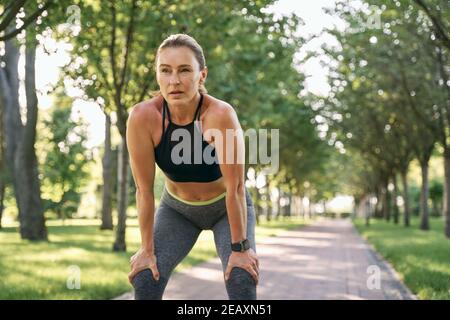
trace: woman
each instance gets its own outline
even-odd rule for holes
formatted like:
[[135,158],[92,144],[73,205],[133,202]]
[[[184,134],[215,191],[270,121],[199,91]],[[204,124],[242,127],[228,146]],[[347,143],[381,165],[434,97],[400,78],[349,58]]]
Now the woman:
[[[228,148],[234,143],[234,150],[244,149],[244,144],[239,122],[234,109],[228,104],[207,94],[204,83],[208,73],[202,49],[192,37],[184,34],[176,34],[168,37],[158,48],[155,64],[157,80],[160,90],[158,95],[148,101],[142,102],[134,106],[128,120],[127,139],[132,171],[137,190],[136,197],[142,244],[140,249],[131,259],[130,283],[135,287],[135,299],[161,299],[172,271],[191,250],[202,230],[209,229],[213,231],[217,251],[222,263],[227,292],[230,299],[256,299],[256,287],[259,275],[259,268],[255,245],[255,216],[252,202],[244,183],[244,164],[238,158],[237,152]],[[166,182],[160,205],[154,216],[154,189],[155,161],[165,174]],[[229,138],[225,135],[227,129],[240,133]],[[206,160],[208,153],[215,161]],[[178,142],[180,137],[191,138]],[[180,146],[190,147],[181,151]],[[204,132],[216,132],[209,135]]]

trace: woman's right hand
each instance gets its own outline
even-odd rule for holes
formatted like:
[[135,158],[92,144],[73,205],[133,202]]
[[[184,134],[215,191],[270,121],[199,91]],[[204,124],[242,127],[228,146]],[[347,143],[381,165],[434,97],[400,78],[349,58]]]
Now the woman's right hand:
[[157,268],[156,260],[156,256],[152,253],[152,254],[147,253],[146,251],[141,248],[130,258],[131,271],[128,275],[129,282],[132,283],[134,277],[140,272],[148,268],[151,270],[154,278],[157,282],[159,279],[159,272]]

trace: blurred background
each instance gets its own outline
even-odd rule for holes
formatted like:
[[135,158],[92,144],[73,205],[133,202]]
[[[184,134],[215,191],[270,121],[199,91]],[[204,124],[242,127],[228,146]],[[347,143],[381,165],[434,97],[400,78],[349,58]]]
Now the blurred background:
[[[381,253],[395,258],[407,284],[422,298],[450,299],[450,63],[450,6],[447,0],[330,0],[176,1],[150,0],[102,1],[98,0],[58,1],[0,0],[0,299],[109,299],[131,289],[125,276],[129,257],[139,248],[140,240],[136,216],[135,187],[131,174],[125,141],[126,121],[133,105],[150,97],[150,91],[158,89],[153,68],[157,47],[169,34],[186,33],[194,37],[203,48],[209,70],[206,87],[210,94],[229,103],[235,108],[244,129],[279,129],[279,170],[271,175],[264,174],[265,164],[248,164],[246,184],[254,199],[258,221],[258,237],[275,236],[279,232],[320,217],[352,219],[360,232],[376,245]],[[204,232],[197,245],[179,269],[190,267],[216,255],[211,233]],[[157,203],[164,185],[164,175],[158,169],[155,186]],[[400,238],[410,240],[411,246],[394,247]],[[415,269],[420,265],[429,265],[428,269]]]

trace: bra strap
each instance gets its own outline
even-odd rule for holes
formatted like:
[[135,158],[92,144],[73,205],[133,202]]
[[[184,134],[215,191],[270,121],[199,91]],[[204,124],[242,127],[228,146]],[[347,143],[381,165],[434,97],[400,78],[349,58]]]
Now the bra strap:
[[197,108],[196,112],[194,116],[194,125],[197,125],[199,131],[202,135],[202,127],[200,119],[200,116],[201,112],[200,112],[202,104],[203,98],[203,94],[200,93],[200,100],[198,105]]
[[[203,98],[203,94],[200,93],[200,99],[196,110],[194,116],[193,123],[195,120],[199,120],[200,116],[200,112],[199,112],[201,109]],[[163,124],[164,124],[165,114],[167,108],[167,112],[169,123],[171,123],[171,118],[170,111],[168,107],[167,102],[164,98],[163,101]],[[163,132],[164,130],[164,125],[163,126]]]
[[[166,107],[166,102],[164,98],[163,103],[163,108],[162,123],[162,127],[161,142],[163,141],[162,138],[163,139],[165,131],[165,123]],[[169,123],[170,121],[170,113],[169,115]],[[167,110],[168,112],[169,114],[169,110]]]
[[164,98],[164,106],[166,111],[167,109],[167,114],[169,122],[171,122],[171,117],[170,110],[167,104],[167,102]]
[[199,120],[200,116],[200,112],[202,104],[203,98],[203,94],[200,93],[200,98],[199,103],[197,107],[196,112],[195,112],[193,121],[198,120]]

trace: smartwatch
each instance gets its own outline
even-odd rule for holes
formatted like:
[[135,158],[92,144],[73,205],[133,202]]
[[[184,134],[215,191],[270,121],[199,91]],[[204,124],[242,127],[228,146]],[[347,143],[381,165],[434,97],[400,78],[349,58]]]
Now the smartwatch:
[[246,239],[239,242],[231,244],[231,250],[237,252],[243,252],[249,249],[250,248],[250,244],[248,239]]

